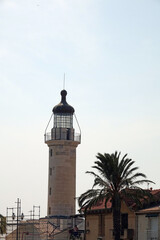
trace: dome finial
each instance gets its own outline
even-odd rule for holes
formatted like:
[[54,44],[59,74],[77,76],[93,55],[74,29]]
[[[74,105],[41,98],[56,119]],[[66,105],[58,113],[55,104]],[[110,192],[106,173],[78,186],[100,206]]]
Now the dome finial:
[[73,115],[74,111],[74,108],[67,103],[66,98],[67,92],[66,90],[62,90],[60,94],[61,94],[61,102],[53,108],[53,112],[54,114],[58,113],[71,114]]
[[62,90],[61,92],[61,96],[62,96],[61,102],[65,102],[66,104],[66,99],[67,91],[66,90]]

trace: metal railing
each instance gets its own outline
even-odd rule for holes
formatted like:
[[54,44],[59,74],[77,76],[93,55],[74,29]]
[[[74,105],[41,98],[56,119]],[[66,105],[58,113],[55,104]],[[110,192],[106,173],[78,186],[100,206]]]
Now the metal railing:
[[[44,135],[44,141],[46,142],[51,140],[55,140],[52,136],[51,132],[47,133]],[[75,133],[74,136],[74,140],[72,141],[76,141],[80,143],[81,143],[81,134],[77,133]],[[62,137],[58,139],[56,137],[56,140],[65,140],[67,139],[63,139]]]
[[152,230],[147,230],[146,233],[147,236],[147,240],[158,240],[158,235],[157,237],[158,233],[159,232]]

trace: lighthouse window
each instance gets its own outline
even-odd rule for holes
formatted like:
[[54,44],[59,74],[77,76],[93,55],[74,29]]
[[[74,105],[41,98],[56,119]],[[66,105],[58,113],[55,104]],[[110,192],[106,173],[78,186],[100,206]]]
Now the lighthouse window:
[[52,174],[52,168],[50,168],[49,171],[50,177]]
[[51,213],[51,207],[49,207],[49,216]]
[[49,190],[49,194],[51,195],[51,187]]
[[63,128],[72,128],[73,126],[73,115],[67,114],[62,114],[64,115],[60,114],[55,114],[54,119],[54,127]]
[[50,149],[50,156],[52,156],[52,149]]

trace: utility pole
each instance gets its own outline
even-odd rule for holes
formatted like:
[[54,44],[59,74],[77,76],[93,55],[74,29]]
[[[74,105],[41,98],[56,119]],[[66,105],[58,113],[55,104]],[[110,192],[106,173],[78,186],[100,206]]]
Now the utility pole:
[[14,221],[16,218],[16,240],[20,239],[19,238],[19,220],[23,220],[24,216],[23,212],[22,214],[21,211],[21,201],[18,197],[17,199],[17,203],[16,201],[17,207],[16,208],[17,212],[15,216],[15,214],[13,211],[12,218]]
[[[34,238],[34,226],[38,224],[39,224],[40,214],[40,206],[33,206],[33,210],[32,211],[31,210],[29,215],[24,215],[21,211],[21,201],[18,197],[16,202],[16,207],[10,208],[7,207],[6,217],[7,227],[7,235],[13,233],[15,234],[15,237],[13,238],[14,235],[12,235],[12,237],[13,239],[18,240],[22,239],[23,240],[24,235],[31,235],[33,240]],[[33,229],[32,232],[30,227],[28,229],[27,225],[28,226],[33,226]],[[25,232],[23,227],[20,226],[25,226]],[[36,210],[37,207],[37,212]],[[36,217],[37,219],[34,218]],[[22,221],[23,219],[23,223]],[[21,235],[23,236],[20,236]]]

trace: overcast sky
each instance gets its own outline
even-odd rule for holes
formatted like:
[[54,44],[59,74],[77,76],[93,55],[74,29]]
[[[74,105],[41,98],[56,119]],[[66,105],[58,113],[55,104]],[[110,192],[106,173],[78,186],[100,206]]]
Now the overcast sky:
[[160,0],[154,0],[59,0],[0,0],[0,108],[1,112],[0,137],[0,159],[1,163],[0,186],[1,195],[0,200],[0,213],[6,214],[6,207],[13,207],[18,196],[22,201],[22,207],[25,215],[35,205],[41,205],[41,216],[45,216],[47,207],[48,161],[48,148],[44,141],[44,132],[52,111],[53,106],[60,102],[60,92],[63,87],[63,75],[66,74],[66,82],[65,87],[68,93],[67,98],[68,103],[74,107],[82,132],[82,142],[77,149],[77,196],[92,186],[93,180],[91,176],[84,173],[93,165],[97,153],[121,151],[122,155],[126,154],[135,161],[135,165],[140,167],[140,171],[145,173],[148,178],[156,182],[155,188],[160,188],[160,178],[159,169],[160,153],[159,149],[160,141]]

